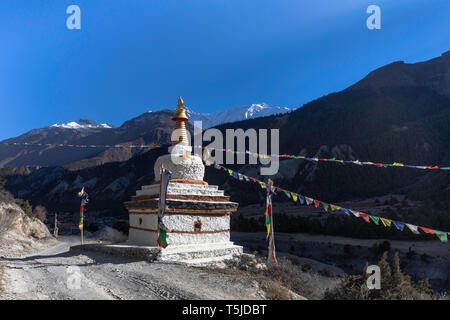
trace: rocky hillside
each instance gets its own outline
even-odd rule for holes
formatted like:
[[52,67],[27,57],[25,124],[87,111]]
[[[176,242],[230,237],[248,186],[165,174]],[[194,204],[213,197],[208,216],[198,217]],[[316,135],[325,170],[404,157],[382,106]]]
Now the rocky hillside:
[[2,189],[0,192],[0,256],[7,256],[30,252],[34,248],[38,246],[37,240],[48,239],[51,237],[47,227],[40,220],[25,213],[23,209],[18,205],[13,197],[7,192]]

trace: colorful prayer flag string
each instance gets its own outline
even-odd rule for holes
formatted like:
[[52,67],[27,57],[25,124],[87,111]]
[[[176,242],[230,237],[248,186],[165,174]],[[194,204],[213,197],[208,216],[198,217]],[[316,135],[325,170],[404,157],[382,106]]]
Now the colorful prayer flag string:
[[233,151],[229,149],[211,148],[204,147],[204,149],[208,151],[208,156],[204,158],[207,159],[209,156],[211,151],[215,150],[219,151],[223,151],[231,153],[238,154],[245,153],[257,158],[268,158],[275,157],[279,158],[300,159],[309,161],[320,162],[318,161],[327,162],[336,162],[342,164],[352,164],[362,166],[362,165],[379,167],[380,168],[394,167],[411,168],[421,169],[428,170],[450,170],[450,166],[446,167],[439,166],[433,165],[409,165],[398,162],[394,162],[390,164],[381,163],[369,161],[362,162],[358,160],[342,160],[334,158],[322,158],[302,156],[286,155],[287,154],[277,155],[272,155],[253,153],[247,150],[245,152]]
[[85,145],[63,144],[48,144],[38,143],[20,142],[22,143],[14,142],[3,142],[0,144],[11,146],[28,146],[51,147],[62,147],[85,148],[152,148],[160,147],[157,144],[153,143],[146,145],[123,144],[109,145]]
[[[321,204],[324,211],[328,211],[329,207],[331,211],[341,212],[349,216],[350,216],[350,212],[356,217],[361,218],[368,223],[371,221],[377,225],[380,225],[380,220],[384,227],[390,227],[393,225],[398,231],[403,231],[405,225],[413,234],[420,234],[419,229],[428,234],[435,234],[441,242],[447,242],[448,238],[449,232],[446,232],[414,225],[399,221],[395,221],[390,219],[369,214],[355,210],[344,208],[334,204],[330,204],[320,200],[315,199],[278,187],[272,186],[272,188],[278,192],[285,194],[290,199],[296,202],[305,203],[299,199],[304,199],[307,205],[313,204],[317,209]],[[257,182],[263,189],[268,188],[266,183],[255,178],[246,176],[240,173],[236,173],[237,177],[242,177],[241,181],[250,181]],[[205,161],[206,166],[212,166],[217,169],[222,169],[229,172],[230,176],[235,176],[234,171],[217,164]],[[267,225],[267,215],[265,224]],[[269,234],[269,227],[268,232]]]

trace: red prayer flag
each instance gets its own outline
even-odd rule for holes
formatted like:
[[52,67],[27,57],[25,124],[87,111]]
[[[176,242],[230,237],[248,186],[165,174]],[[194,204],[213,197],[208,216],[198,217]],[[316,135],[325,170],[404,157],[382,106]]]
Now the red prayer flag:
[[321,201],[317,200],[314,199],[313,201],[316,208],[318,208],[320,204],[320,202]]
[[434,230],[419,226],[419,228],[421,228],[424,232],[429,234],[433,234],[435,233]]
[[378,166],[376,167],[381,167],[384,165],[380,163],[374,163],[373,165]]
[[359,212],[360,217],[362,217],[366,222],[370,223],[370,219],[368,214],[361,212]]

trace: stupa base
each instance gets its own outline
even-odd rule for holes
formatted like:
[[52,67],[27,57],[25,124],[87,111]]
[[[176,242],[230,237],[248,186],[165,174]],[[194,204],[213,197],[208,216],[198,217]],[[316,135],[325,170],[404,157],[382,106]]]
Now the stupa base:
[[194,266],[223,266],[225,261],[230,259],[243,253],[243,247],[236,245],[231,241],[211,244],[179,245],[175,245],[164,248],[144,245],[131,241],[126,242],[114,244],[89,244],[72,246],[70,250],[77,249],[100,252],[126,257],[145,260],[152,262],[162,262],[179,263]]

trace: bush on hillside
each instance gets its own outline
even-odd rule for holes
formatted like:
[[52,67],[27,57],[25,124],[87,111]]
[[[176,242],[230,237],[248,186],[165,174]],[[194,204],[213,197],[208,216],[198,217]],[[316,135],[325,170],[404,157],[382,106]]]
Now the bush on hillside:
[[333,289],[326,292],[324,298],[331,300],[405,300],[428,299],[434,298],[433,289],[427,279],[420,281],[415,287],[409,275],[405,275],[401,270],[400,265],[400,260],[396,252],[391,266],[387,260],[387,252],[385,252],[378,264],[381,274],[381,289],[369,289],[367,286],[367,279],[371,276],[366,273],[367,265],[364,269],[362,274],[349,277]]
[[45,207],[41,205],[37,205],[34,209],[33,208],[32,215],[40,220],[40,221],[45,222],[47,217],[47,211]]

